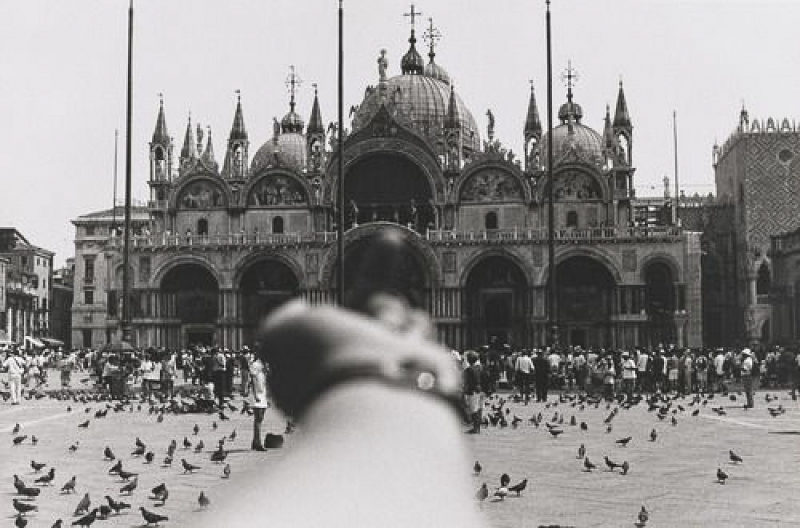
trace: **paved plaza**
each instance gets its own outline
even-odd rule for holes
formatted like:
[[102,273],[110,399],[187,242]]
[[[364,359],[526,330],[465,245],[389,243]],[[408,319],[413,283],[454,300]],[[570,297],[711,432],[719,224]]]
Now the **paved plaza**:
[[[491,492],[498,487],[501,473],[508,473],[513,483],[528,477],[529,485],[518,498],[513,492],[502,501],[489,499],[480,506],[492,526],[507,528],[547,526],[633,526],[642,504],[650,513],[649,527],[723,526],[727,527],[800,526],[800,474],[800,410],[785,392],[758,392],[756,409],[742,410],[740,397],[735,401],[717,396],[706,405],[690,406],[691,398],[672,403],[678,425],[671,425],[672,413],[662,421],[643,404],[621,411],[611,421],[611,433],[604,422],[610,411],[605,404],[585,406],[557,403],[557,395],[551,395],[550,404],[507,403],[509,422],[517,415],[523,420],[515,427],[488,426],[480,435],[465,435],[465,441],[483,468],[480,476],[465,468],[476,489],[485,481]],[[133,509],[94,525],[112,527],[143,526],[138,506],[170,516],[167,526],[188,526],[203,513],[196,500],[202,490],[211,500],[211,509],[220,488],[237,485],[237,475],[245,475],[257,462],[266,470],[292,446],[292,436],[288,434],[285,449],[257,453],[249,450],[252,417],[229,411],[230,420],[222,422],[216,414],[165,414],[162,422],[143,405],[141,410],[110,411],[106,418],[95,418],[94,413],[106,407],[105,402],[76,403],[44,398],[25,401],[21,406],[0,405],[0,433],[7,435],[0,470],[5,483],[0,516],[8,526],[12,525],[13,474],[17,474],[30,486],[53,465],[57,469],[53,485],[44,487],[35,502],[40,511],[29,515],[29,528],[49,527],[59,518],[70,523],[77,519],[72,512],[87,491],[95,508],[104,502],[104,494],[131,504]],[[109,445],[128,471],[139,473],[139,488],[129,497],[119,495],[124,481],[107,473],[112,463],[103,459],[103,448]],[[219,439],[237,430],[236,440],[226,442],[231,478],[222,479],[223,467],[208,460]],[[264,432],[284,433],[285,419],[271,408],[266,415]],[[131,455],[137,436],[156,454],[153,464]],[[164,481],[171,494],[163,507],[149,499],[150,489]],[[563,433],[554,439],[544,424],[557,414],[564,417]],[[598,468],[588,473],[576,454],[581,443]],[[629,461],[629,474],[607,470],[602,458],[606,456],[618,463]],[[179,444],[172,467],[162,467],[168,445],[174,438]],[[12,429],[17,422],[28,438],[17,447],[12,446]],[[60,487],[73,475],[77,476],[76,494],[60,494]],[[203,439],[205,447],[201,453],[182,448],[184,436],[194,444]],[[202,467],[194,474],[183,474],[180,458]],[[725,485],[715,482],[718,466],[731,476]],[[741,464],[729,463],[729,448],[744,458]],[[772,418],[766,407],[785,407],[786,413]],[[48,464],[46,468],[35,474],[30,460]],[[541,412],[544,420],[537,428],[528,419]],[[628,447],[620,447],[615,440],[632,435]],[[710,410],[721,405],[727,409],[723,417]],[[765,394],[778,394],[779,401],[765,402]],[[572,416],[588,429],[570,425]],[[650,430],[656,429],[657,439],[649,442]],[[89,426],[83,430],[77,424],[89,419]],[[199,434],[193,435],[193,424],[199,424]],[[38,437],[38,445],[31,445],[32,434]]]

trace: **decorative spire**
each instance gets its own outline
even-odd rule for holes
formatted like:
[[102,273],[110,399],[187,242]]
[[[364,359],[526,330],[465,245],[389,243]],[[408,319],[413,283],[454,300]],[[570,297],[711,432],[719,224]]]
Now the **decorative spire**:
[[429,25],[427,29],[423,35],[423,39],[427,41],[429,45],[429,51],[428,55],[430,60],[430,64],[434,62],[435,52],[435,48],[437,41],[441,39],[442,35],[438,29],[434,27],[432,18],[428,17]]
[[307,131],[308,134],[315,133],[324,133],[325,129],[323,121],[321,117],[321,113],[318,98],[318,88],[316,83],[313,84],[314,92],[314,97],[311,114],[308,122]]
[[749,115],[746,109],[745,104],[743,99],[742,101],[742,107],[740,113],[740,120],[739,125],[742,130],[746,131],[749,126]]
[[191,114],[190,112],[188,119],[184,142],[182,148],[180,156],[182,162],[186,160],[196,159],[197,155],[193,130],[191,120]]
[[290,92],[290,111],[294,113],[295,107],[295,98],[296,92],[299,87],[303,82],[296,73],[294,65],[290,65],[290,72],[285,83]]
[[411,32],[409,40],[410,46],[409,50],[403,57],[401,63],[401,70],[403,74],[413,74],[422,75],[424,72],[424,63],[422,58],[415,48],[415,44],[417,40],[415,36],[415,18],[423,13],[415,11],[415,7],[413,2],[409,13],[405,13],[404,16],[410,17],[411,27]]
[[160,104],[159,105],[159,109],[156,126],[152,138],[152,143],[166,145],[171,141],[168,133],[165,119],[163,99],[163,94],[159,93]]
[[229,137],[229,141],[240,140],[247,140],[248,138],[243,117],[241,102],[241,97],[240,90],[236,89],[237,101],[234,118]]
[[624,93],[622,80],[620,78],[618,95],[616,105],[616,109],[613,122],[613,128],[632,128],[631,121],[626,102]]
[[216,164],[214,155],[212,139],[211,133],[211,129],[212,128],[208,127],[207,143],[202,155],[202,160],[207,163],[212,165]]
[[460,130],[461,117],[454,91],[454,85],[451,84],[450,89],[451,87],[446,116],[444,123],[444,128],[452,130]]
[[524,129],[524,136],[526,141],[531,138],[540,138],[542,133],[542,127],[535,99],[533,82],[531,79],[530,84],[531,86],[529,104]]
[[613,150],[614,144],[614,136],[611,119],[610,112],[610,107],[607,103],[604,124],[604,135],[605,145],[607,149]]

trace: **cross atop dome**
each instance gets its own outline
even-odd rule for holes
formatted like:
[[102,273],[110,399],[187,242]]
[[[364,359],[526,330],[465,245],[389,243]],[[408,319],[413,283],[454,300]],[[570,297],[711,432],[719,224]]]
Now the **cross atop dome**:
[[572,89],[579,79],[578,71],[573,68],[570,60],[567,67],[561,75],[561,79],[563,83],[567,86],[568,90],[567,96],[569,101],[573,100],[572,99]]
[[303,82],[296,73],[294,65],[290,65],[290,72],[285,83],[290,92],[291,97],[290,102],[290,106],[292,111],[294,111],[295,105],[295,98],[296,92],[299,87]]
[[431,17],[428,18],[429,24],[427,29],[423,35],[423,39],[429,43],[429,56],[432,62],[435,55],[435,48],[437,41],[442,38],[441,32],[433,25],[433,21]]
[[412,3],[410,7],[410,12],[408,13],[404,13],[404,16],[410,18],[410,22],[412,30],[412,34],[415,28],[415,17],[420,16],[424,13],[416,11],[415,10],[415,5]]

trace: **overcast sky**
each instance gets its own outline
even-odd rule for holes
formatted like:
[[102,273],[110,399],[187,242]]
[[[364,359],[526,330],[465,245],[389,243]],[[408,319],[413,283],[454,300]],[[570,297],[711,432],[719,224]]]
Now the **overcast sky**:
[[[623,79],[634,128],[633,149],[637,195],[662,195],[662,177],[673,174],[672,111],[678,112],[680,182],[687,194],[713,192],[711,149],[715,140],[723,142],[736,125],[743,100],[752,117],[798,117],[800,47],[797,42],[800,1],[735,1],[553,0],[553,57],[556,80],[570,58],[580,75],[574,97],[584,108],[584,123],[600,131],[606,103],[614,106],[619,78]],[[120,203],[123,197],[127,0],[27,0],[0,2],[0,224],[18,227],[32,243],[57,251],[57,264],[74,254],[74,228],[68,221],[84,213],[111,207],[115,127],[120,129],[119,172]],[[133,171],[134,198],[147,199],[148,143],[154,128],[159,92],[164,94],[168,128],[179,152],[189,111],[194,121],[211,127],[217,159],[221,162],[235,106],[235,90],[241,90],[251,155],[271,136],[273,115],[279,118],[288,111],[287,74],[292,63],[304,82],[298,93],[298,111],[307,119],[313,94],[312,83],[318,83],[324,121],[336,120],[336,0],[135,0]],[[418,0],[418,37],[430,16],[443,36],[437,48],[437,62],[447,69],[486,137],[486,110],[491,108],[496,118],[496,137],[520,153],[530,80],[534,81],[544,122],[546,86],[544,0]],[[408,3],[399,1],[345,0],[345,109],[360,102],[366,86],[377,81],[376,59],[381,48],[388,49],[389,75],[399,74],[399,60],[408,48]],[[565,99],[565,88],[557,80],[554,89],[555,110]]]

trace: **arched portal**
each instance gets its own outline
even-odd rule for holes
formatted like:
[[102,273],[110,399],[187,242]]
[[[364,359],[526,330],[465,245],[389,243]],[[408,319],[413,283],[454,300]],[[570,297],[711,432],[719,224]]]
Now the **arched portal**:
[[607,347],[612,345],[612,336],[611,317],[613,313],[613,302],[615,283],[613,276],[603,264],[589,256],[573,256],[557,264],[557,280],[558,296],[557,300],[560,341],[565,345],[588,347]]
[[299,288],[299,280],[293,271],[285,263],[272,259],[264,259],[251,264],[242,275],[239,286],[240,291],[241,307],[240,313],[243,326],[243,343],[254,344],[256,330],[261,320],[275,309],[298,294]]
[[406,157],[397,154],[381,153],[366,157],[354,163],[345,176],[346,227],[377,221],[388,221],[407,226],[418,231],[422,231],[434,222],[435,212],[430,203],[433,195],[430,183],[422,169]]
[[525,322],[528,311],[528,285],[523,272],[514,262],[504,256],[494,255],[485,258],[476,264],[469,273],[466,283],[466,295],[464,311],[468,326],[467,346],[476,347],[488,344],[502,345],[507,344],[522,345],[528,342]]
[[645,282],[645,306],[649,323],[649,338],[652,345],[660,343],[677,343],[674,321],[674,314],[677,306],[674,279],[672,271],[668,265],[662,262],[655,262],[648,265],[644,272]]
[[167,341],[169,346],[185,346],[193,344],[212,345],[217,341],[216,330],[218,315],[219,286],[216,279],[209,270],[198,264],[186,263],[175,266],[165,274],[161,282],[162,303],[161,312],[165,318],[178,322],[170,328]]

